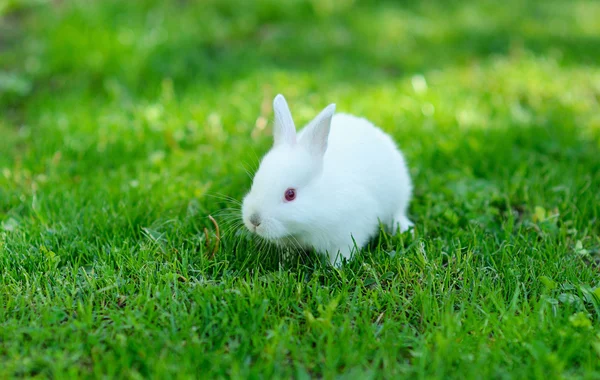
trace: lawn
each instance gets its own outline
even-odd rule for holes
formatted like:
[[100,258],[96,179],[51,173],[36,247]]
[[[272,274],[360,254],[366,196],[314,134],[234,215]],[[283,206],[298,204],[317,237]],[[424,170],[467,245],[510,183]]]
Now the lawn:
[[[82,1],[0,0],[0,378],[39,376],[45,378],[97,377],[376,378],[600,378],[600,22],[600,1],[384,1],[324,0]],[[416,189],[409,215],[416,225],[415,234],[380,235],[357,258],[337,271],[309,252],[283,261],[281,253],[236,228],[237,203],[248,189],[259,159],[271,146],[272,100],[279,91],[285,95],[300,126],[333,101],[339,110],[365,116],[396,138],[408,161]],[[208,215],[216,217],[221,242]]]

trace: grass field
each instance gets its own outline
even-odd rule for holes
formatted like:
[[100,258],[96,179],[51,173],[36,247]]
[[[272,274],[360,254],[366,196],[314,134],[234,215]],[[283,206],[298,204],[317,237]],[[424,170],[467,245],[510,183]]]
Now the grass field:
[[[450,378],[599,378],[600,372],[600,2],[594,1],[279,1],[274,0],[136,1],[80,1],[0,0],[0,377],[239,377]],[[251,181],[247,174],[271,145],[271,100],[277,92],[285,93],[299,125],[306,122],[328,103],[336,102],[339,110],[366,116],[394,136],[408,159],[416,188],[410,214],[416,225],[415,235],[380,236],[354,261],[337,271],[310,254],[281,264],[278,253],[231,228],[233,199],[241,200]],[[213,257],[216,230],[207,215],[215,215],[222,231],[221,245]]]

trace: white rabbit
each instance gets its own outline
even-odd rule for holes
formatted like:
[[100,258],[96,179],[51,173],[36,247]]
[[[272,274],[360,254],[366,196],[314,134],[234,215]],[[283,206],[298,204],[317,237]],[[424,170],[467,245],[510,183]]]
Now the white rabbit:
[[398,227],[404,232],[413,225],[406,215],[412,192],[412,184],[403,155],[389,136],[366,119],[344,114],[334,114],[336,104],[330,104],[298,134],[285,98],[278,94],[273,101],[275,117],[273,147],[264,157],[254,177],[251,189],[243,200],[242,215],[244,223],[249,230],[268,240],[280,245],[313,248],[318,252],[328,255],[331,263],[337,266],[341,263],[340,257],[350,259],[355,247],[362,248],[377,234],[380,220],[394,233]]

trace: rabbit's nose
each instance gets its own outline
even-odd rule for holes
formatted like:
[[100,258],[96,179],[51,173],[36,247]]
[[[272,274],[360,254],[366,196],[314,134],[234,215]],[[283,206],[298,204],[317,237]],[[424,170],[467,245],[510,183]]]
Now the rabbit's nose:
[[257,213],[253,213],[250,217],[249,219],[252,224],[256,227],[257,227],[261,224],[261,220],[259,215]]

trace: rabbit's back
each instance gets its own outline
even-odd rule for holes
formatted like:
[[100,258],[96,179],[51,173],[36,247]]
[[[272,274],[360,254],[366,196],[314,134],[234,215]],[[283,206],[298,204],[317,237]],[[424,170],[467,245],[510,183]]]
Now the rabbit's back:
[[392,217],[394,212],[407,206],[412,192],[412,185],[404,157],[391,137],[366,119],[346,114],[336,114],[333,118],[328,142],[328,146],[324,159],[324,178],[328,188],[343,186],[349,189],[352,200],[360,208],[361,198],[375,209],[371,210],[382,222],[387,223],[388,217]]

